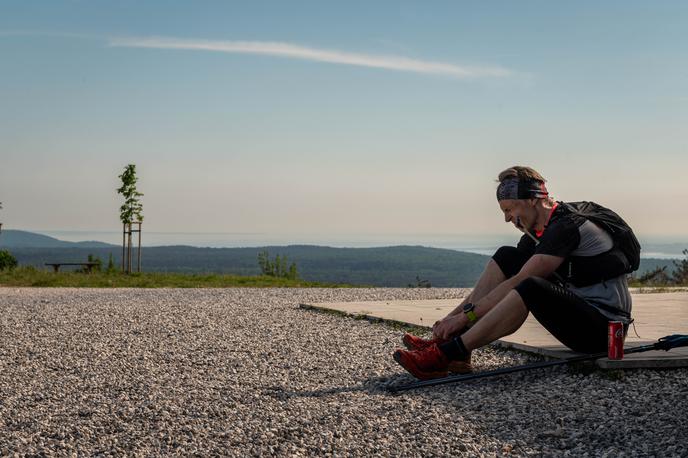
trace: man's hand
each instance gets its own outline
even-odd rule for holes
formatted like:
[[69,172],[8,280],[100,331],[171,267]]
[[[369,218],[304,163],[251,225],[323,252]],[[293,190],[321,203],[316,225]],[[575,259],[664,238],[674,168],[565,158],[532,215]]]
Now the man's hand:
[[436,338],[440,338],[444,340],[448,340],[461,331],[467,324],[467,320],[464,314],[461,313],[456,315],[449,315],[437,322],[433,326],[433,336]]

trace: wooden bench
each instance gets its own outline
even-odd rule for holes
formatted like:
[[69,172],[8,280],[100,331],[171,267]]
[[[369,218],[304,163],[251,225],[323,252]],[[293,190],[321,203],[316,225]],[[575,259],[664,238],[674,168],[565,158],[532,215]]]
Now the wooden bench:
[[55,273],[59,272],[59,268],[62,266],[81,266],[87,269],[87,273],[91,273],[94,267],[100,263],[94,262],[83,262],[81,263],[45,263],[46,266],[52,266]]

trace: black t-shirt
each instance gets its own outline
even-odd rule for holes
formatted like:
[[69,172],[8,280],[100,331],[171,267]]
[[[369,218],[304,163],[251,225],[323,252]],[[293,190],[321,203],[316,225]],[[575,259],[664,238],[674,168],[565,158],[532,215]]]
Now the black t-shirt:
[[[517,247],[530,256],[537,254],[551,255],[564,258],[596,256],[612,248],[613,244],[610,236],[603,230],[584,218],[569,212],[560,203],[553,213],[542,234],[538,238],[538,245],[525,233],[521,238]],[[618,308],[630,313],[631,307],[631,299],[627,284],[625,274],[603,282],[581,287],[568,286],[569,290],[582,297],[594,305],[598,304]],[[559,276],[565,279],[569,277],[571,264],[565,260],[556,271]],[[615,315],[603,310],[602,312],[611,319],[621,319]]]
[[577,249],[581,241],[581,236],[579,228],[587,220],[576,215],[566,212],[562,205],[558,205],[554,211],[545,229],[539,238],[539,244],[536,246],[534,241],[526,233],[522,236],[517,247],[530,255],[539,254],[544,254],[566,258],[575,250]]

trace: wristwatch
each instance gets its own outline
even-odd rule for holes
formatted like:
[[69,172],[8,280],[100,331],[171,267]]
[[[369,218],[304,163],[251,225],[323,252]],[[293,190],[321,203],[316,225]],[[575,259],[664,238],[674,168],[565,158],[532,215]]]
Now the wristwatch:
[[468,303],[463,306],[463,311],[464,313],[467,317],[469,321],[469,324],[474,324],[478,319],[478,318],[474,310],[475,310],[475,305],[472,303]]

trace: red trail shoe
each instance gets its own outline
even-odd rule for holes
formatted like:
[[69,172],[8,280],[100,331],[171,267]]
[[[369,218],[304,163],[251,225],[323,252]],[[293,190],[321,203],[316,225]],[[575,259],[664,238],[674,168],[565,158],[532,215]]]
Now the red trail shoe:
[[402,342],[407,349],[412,351],[417,350],[421,350],[431,346],[435,344],[439,345],[447,342],[448,341],[439,338],[431,339],[424,339],[409,333],[405,333],[402,339]]
[[426,380],[448,376],[449,372],[456,373],[467,373],[472,371],[470,360],[470,355],[464,360],[454,360],[450,361],[439,348],[437,344],[432,344],[424,349],[412,351],[400,350],[396,350],[393,356],[395,361],[415,377],[421,380]]

